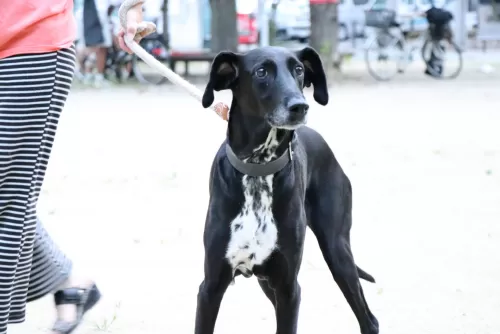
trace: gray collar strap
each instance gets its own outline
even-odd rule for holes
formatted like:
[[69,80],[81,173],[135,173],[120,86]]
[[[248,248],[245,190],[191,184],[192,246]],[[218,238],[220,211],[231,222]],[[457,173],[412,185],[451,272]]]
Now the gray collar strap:
[[287,149],[278,159],[277,159],[264,164],[250,163],[244,162],[238,158],[231,148],[229,144],[226,144],[226,153],[229,161],[234,168],[243,174],[256,177],[261,177],[271,175],[276,173],[283,169],[289,162],[293,160],[293,152],[291,146],[291,140]]

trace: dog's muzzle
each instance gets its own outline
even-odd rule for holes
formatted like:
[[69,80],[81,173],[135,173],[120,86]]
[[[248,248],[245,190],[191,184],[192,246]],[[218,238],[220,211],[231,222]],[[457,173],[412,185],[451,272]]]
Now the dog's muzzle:
[[288,102],[286,106],[287,110],[289,111],[291,115],[304,116],[307,112],[309,108],[309,106],[303,98],[293,98],[288,101]]

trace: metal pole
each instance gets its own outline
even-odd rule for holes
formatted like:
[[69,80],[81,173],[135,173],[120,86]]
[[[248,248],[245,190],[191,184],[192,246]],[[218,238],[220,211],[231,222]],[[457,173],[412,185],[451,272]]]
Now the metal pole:
[[458,20],[459,18],[458,31],[457,42],[459,46],[460,46],[462,50],[465,50],[467,46],[468,34],[466,22],[466,18],[468,10],[468,1],[466,0],[460,0],[458,1],[459,5],[459,13]]
[[258,23],[260,35],[260,39],[259,46],[261,47],[268,46],[269,44],[269,22],[266,11],[265,4],[266,0],[259,0],[258,3]]

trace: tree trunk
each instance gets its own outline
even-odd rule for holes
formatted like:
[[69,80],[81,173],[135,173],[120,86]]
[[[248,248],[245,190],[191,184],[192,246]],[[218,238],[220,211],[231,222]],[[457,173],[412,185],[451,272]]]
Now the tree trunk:
[[276,43],[276,19],[277,5],[278,7],[280,1],[275,1],[272,3],[271,12],[271,18],[269,24],[269,45],[275,45]]
[[492,12],[492,17],[494,21],[500,21],[500,2],[497,0],[491,0]]
[[231,51],[236,52],[238,48],[238,36],[237,25],[236,4],[236,0],[210,0],[211,12],[211,40],[210,44],[212,53],[217,53],[221,51]]
[[331,74],[334,70],[334,66],[338,68],[337,63],[340,58],[337,54],[338,42],[338,5],[335,3],[321,3],[319,4],[310,4],[311,33],[310,40],[310,44],[321,56],[327,74]]
[[170,50],[170,42],[168,26],[169,21],[168,14],[168,5],[169,1],[167,0],[163,0],[162,6],[163,24],[163,36],[166,48]]

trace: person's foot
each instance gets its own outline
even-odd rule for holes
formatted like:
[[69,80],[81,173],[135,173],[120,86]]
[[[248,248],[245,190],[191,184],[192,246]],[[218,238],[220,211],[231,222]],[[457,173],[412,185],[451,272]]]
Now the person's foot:
[[100,300],[100,294],[94,282],[87,279],[77,279],[70,277],[59,289],[54,295],[57,313],[57,319],[54,325],[51,334],[70,334],[80,323],[84,314],[94,306]]
[[94,77],[92,73],[85,73],[83,76],[82,84],[83,83],[85,85],[89,85],[91,84]]
[[74,74],[74,78],[80,82],[83,83],[84,78],[84,74],[80,71],[78,69],[76,70],[75,70]]
[[97,73],[94,78],[94,87],[99,89],[101,88],[110,86],[111,82],[105,79],[103,74]]

